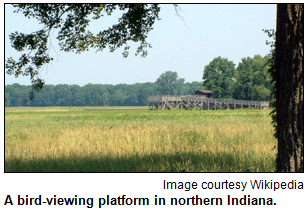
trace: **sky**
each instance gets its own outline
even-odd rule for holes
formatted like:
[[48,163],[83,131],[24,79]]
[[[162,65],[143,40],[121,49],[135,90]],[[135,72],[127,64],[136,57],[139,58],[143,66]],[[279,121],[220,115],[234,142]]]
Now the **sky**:
[[[234,62],[237,66],[243,57],[254,57],[257,54],[264,56],[270,52],[270,47],[265,44],[269,39],[262,29],[276,29],[276,4],[179,4],[178,16],[172,4],[161,4],[160,20],[155,22],[153,29],[149,34],[147,40],[153,47],[148,49],[148,54],[146,58],[134,55],[135,50],[140,44],[131,44],[130,54],[127,59],[122,56],[123,49],[119,49],[110,54],[108,49],[98,53],[95,49],[80,54],[61,52],[56,41],[57,31],[53,30],[51,34],[50,45],[50,54],[54,61],[40,69],[40,77],[44,79],[46,84],[77,84],[81,86],[88,84],[129,84],[155,82],[160,75],[167,71],[177,72],[180,79],[184,78],[186,82],[201,82],[204,69],[213,59],[220,56]],[[12,13],[15,9],[10,5],[5,5],[5,59],[12,57],[18,60],[20,53],[15,51],[10,45],[9,34],[16,31],[28,33],[44,28],[34,19],[29,19],[18,13]],[[109,17],[104,17],[100,20],[91,22],[88,29],[96,33],[103,30],[116,23],[121,14],[117,13]],[[16,83],[27,85],[31,84],[29,77],[22,76],[18,78],[5,74],[5,85]]]

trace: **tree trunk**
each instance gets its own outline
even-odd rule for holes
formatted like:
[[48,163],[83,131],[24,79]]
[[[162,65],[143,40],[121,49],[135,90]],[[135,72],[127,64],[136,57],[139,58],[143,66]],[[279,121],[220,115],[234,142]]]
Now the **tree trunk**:
[[276,51],[276,98],[277,120],[277,129],[276,133],[278,141],[277,170],[279,172],[304,172],[304,167],[303,157],[304,151],[303,129],[304,124],[303,107],[303,37],[304,25],[303,4],[278,4],[277,9]]

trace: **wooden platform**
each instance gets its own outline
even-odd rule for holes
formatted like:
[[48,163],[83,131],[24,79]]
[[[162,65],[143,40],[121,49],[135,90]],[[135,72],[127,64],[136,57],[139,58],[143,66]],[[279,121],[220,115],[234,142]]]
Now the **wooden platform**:
[[210,99],[203,96],[191,95],[181,95],[179,96],[173,95],[169,96],[148,96],[148,109],[164,110],[167,109],[171,110],[176,109],[182,109],[191,110],[198,107],[202,110],[211,110],[234,109],[241,109],[248,108],[263,109],[269,107],[269,101],[250,101],[242,100],[220,99]]

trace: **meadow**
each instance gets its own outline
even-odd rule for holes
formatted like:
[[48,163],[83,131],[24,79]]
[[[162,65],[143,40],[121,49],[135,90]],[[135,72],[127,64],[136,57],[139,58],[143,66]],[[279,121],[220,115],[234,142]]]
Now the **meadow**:
[[273,136],[273,128],[271,124],[270,110],[195,110],[191,111],[181,110],[130,110],[101,107],[19,107],[15,108],[5,108],[5,172],[276,172],[276,140]]

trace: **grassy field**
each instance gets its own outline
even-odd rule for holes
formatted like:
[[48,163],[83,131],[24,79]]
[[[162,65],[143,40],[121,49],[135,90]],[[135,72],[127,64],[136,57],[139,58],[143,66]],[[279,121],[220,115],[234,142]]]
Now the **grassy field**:
[[107,107],[62,107],[28,108],[5,108],[5,172],[12,172],[271,172],[275,172],[276,141],[273,137],[273,129],[269,115],[270,110],[211,110],[207,111],[165,110],[121,110],[110,108],[115,110],[101,110]]

